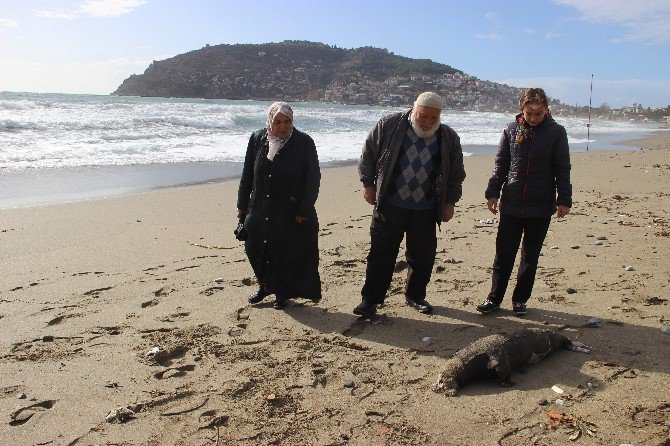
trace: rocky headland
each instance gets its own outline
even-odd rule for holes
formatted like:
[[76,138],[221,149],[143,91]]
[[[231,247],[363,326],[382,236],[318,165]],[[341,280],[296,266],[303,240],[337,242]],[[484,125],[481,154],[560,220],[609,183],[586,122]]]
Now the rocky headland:
[[253,100],[320,101],[350,104],[399,105],[410,104],[419,93],[429,90],[442,94],[449,108],[500,111],[516,111],[521,89],[479,79],[450,66],[425,59],[414,59],[397,55],[385,49],[370,47],[345,49],[320,43],[301,41],[285,41],[278,43],[256,44],[212,45],[164,60],[152,62],[142,75],[131,75],[111,94],[133,96]]

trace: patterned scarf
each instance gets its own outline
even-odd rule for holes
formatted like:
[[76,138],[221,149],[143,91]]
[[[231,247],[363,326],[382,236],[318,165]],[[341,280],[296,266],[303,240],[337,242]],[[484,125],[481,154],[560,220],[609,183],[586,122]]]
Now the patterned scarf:
[[267,157],[271,162],[275,156],[292,135],[293,128],[286,139],[279,139],[272,131],[272,123],[276,115],[280,113],[293,119],[293,110],[287,103],[279,101],[273,103],[268,110],[267,120],[266,124],[267,128],[267,136],[269,144],[269,149]]

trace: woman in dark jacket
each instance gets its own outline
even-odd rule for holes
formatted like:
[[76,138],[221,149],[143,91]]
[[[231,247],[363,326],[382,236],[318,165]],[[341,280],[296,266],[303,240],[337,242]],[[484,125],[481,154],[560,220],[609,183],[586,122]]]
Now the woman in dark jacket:
[[315,208],[320,182],[320,169],[315,145],[311,137],[293,127],[293,112],[290,106],[283,102],[274,102],[268,110],[267,127],[253,133],[248,144],[243,171],[238,192],[238,218],[245,217],[244,224],[248,237],[245,243],[245,250],[259,285],[258,290],[248,299],[251,304],[259,304],[267,295],[276,294],[274,307],[280,309],[286,306],[290,298],[301,297],[317,301],[321,300],[321,284],[318,269],[319,258],[318,247],[318,221]]
[[524,92],[519,103],[521,112],[502,134],[495,162],[495,167],[485,193],[489,210],[496,215],[501,190],[500,218],[496,242],[496,253],[492,274],[492,288],[486,300],[476,307],[484,315],[499,309],[505,293],[522,237],[521,257],[516,284],[512,297],[514,315],[526,315],[526,303],[531,295],[541,248],[549,227],[551,217],[554,212],[559,219],[569,213],[572,202],[572,189],[570,181],[570,159],[567,135],[564,127],[556,123],[549,113],[547,96],[541,88],[531,88]]

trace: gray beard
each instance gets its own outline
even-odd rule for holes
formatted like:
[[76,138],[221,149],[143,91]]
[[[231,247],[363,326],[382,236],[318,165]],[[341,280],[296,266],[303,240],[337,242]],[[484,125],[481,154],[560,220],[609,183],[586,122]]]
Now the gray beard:
[[409,121],[412,128],[418,137],[425,139],[432,137],[439,128],[441,124],[439,121],[427,131],[425,131],[416,123],[414,113],[412,110]]

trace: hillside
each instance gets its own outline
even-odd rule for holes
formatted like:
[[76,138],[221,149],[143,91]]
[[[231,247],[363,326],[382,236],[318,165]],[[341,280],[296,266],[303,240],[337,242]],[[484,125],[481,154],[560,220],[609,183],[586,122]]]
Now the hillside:
[[142,75],[131,75],[112,95],[140,96],[302,101],[321,101],[354,104],[410,104],[419,93],[428,90],[441,94],[450,108],[498,110],[516,110],[520,89],[477,79],[447,65],[424,59],[413,59],[396,55],[384,49],[365,47],[354,49],[344,49],[319,43],[300,41],[285,41],[280,43],[223,45],[209,46],[161,61],[154,61]]

